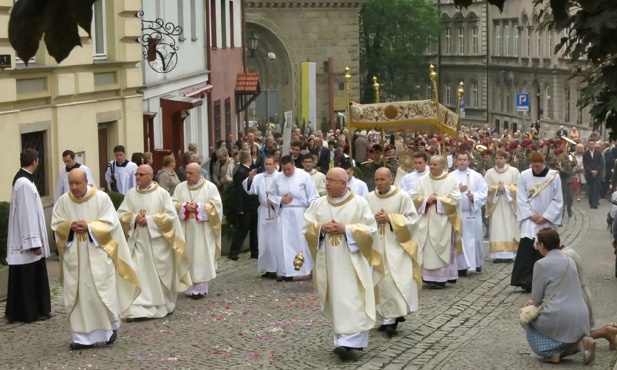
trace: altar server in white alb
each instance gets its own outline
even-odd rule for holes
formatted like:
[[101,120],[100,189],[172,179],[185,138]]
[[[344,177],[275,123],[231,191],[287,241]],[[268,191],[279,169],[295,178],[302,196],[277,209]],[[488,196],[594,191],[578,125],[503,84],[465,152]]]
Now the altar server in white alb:
[[118,192],[125,195],[131,189],[135,187],[136,183],[135,175],[137,170],[137,164],[134,163],[126,159],[126,151],[123,145],[118,145],[114,147],[114,153],[115,159],[108,163],[105,175],[105,179],[108,184],[108,190]]
[[421,151],[414,154],[413,156],[415,167],[415,171],[406,175],[403,177],[399,186],[402,190],[408,192],[408,193],[417,188],[417,186],[419,179],[429,174],[429,170],[427,164],[428,164],[427,153]]
[[520,223],[520,240],[512,272],[511,285],[518,286],[527,291],[531,291],[534,263],[543,257],[535,247],[534,241],[537,234],[541,229],[547,227],[557,230],[562,221],[563,203],[563,197],[560,178],[558,171],[550,170],[545,164],[545,159],[542,153],[533,151],[529,157],[531,168],[520,173],[517,192],[517,218]]
[[367,184],[363,181],[357,178],[355,178],[354,174],[353,165],[350,158],[346,158],[341,161],[341,166],[346,172],[348,176],[347,186],[357,195],[366,198],[369,193]]
[[457,263],[457,256],[462,253],[461,239],[462,235],[461,206],[460,208],[461,194],[458,184],[445,170],[446,161],[443,157],[436,155],[431,157],[429,164],[430,174],[419,179],[417,188],[410,192],[419,216],[418,225],[413,237],[420,249],[420,261],[423,273],[423,281],[432,287],[439,289],[445,287],[446,283],[456,283],[458,278]]
[[273,156],[267,154],[264,160],[265,172],[258,174],[255,169],[251,170],[247,179],[243,180],[243,187],[249,195],[258,195],[260,204],[258,211],[258,247],[259,251],[258,260],[258,271],[262,273],[264,278],[276,279],[277,275],[277,246],[279,243],[278,220],[278,213],[274,205],[268,198],[272,186],[276,177],[282,175],[276,169]]
[[489,247],[490,257],[495,263],[506,262],[512,262],[515,257],[520,237],[520,230],[516,214],[517,185],[519,177],[519,171],[515,168],[506,163],[508,154],[502,150],[497,150],[495,157],[495,167],[487,171],[485,177],[488,187],[488,195],[485,214],[489,221]]
[[399,323],[405,321],[405,315],[418,309],[418,291],[422,285],[422,274],[418,259],[418,247],[412,236],[418,220],[416,209],[409,194],[397,187],[392,185],[394,179],[390,170],[386,167],[381,167],[375,171],[375,179],[376,189],[367,198],[370,207],[378,226],[378,231],[373,240],[373,249],[381,254],[383,269],[373,269],[373,282],[376,287],[377,303],[376,310],[377,322],[381,324],[379,330],[384,332],[390,337],[396,334]]
[[127,321],[135,321],[152,318],[160,318],[172,313],[175,308],[178,292],[185,292],[192,284],[189,272],[190,262],[186,251],[183,231],[170,195],[154,181],[152,168],[148,165],[140,165],[136,172],[137,186],[128,192],[118,210],[118,214],[126,237],[141,288],[141,293],[133,303]]
[[54,206],[52,217],[52,229],[55,233],[61,265],[61,283],[63,287],[65,305],[72,334],[72,342],[70,346],[72,350],[91,348],[97,343],[103,342],[109,345],[115,342],[122,315],[129,309],[130,305],[139,293],[139,284],[126,241],[116,212],[108,195],[88,183],[86,171],[81,168],[72,169],[68,176],[70,192],[61,196]]
[[313,202],[304,215],[305,220],[302,228],[315,262],[313,281],[321,303],[322,313],[333,325],[335,353],[344,361],[359,359],[361,349],[368,347],[369,331],[375,324],[375,297],[371,271],[371,266],[375,269],[383,269],[379,253],[373,250],[372,245],[377,226],[375,219],[366,200],[347,188],[347,175],[342,168],[332,168],[326,176],[328,195]]
[[468,270],[481,272],[484,264],[483,247],[482,212],[481,210],[486,202],[488,191],[488,187],[486,181],[482,175],[475,171],[469,168],[470,160],[470,154],[466,152],[457,153],[456,160],[457,169],[451,172],[449,177],[456,181],[459,187],[461,194],[461,205],[463,228],[463,254],[459,256],[457,261],[459,276],[465,276]]
[[39,153],[33,149],[25,149],[20,155],[21,168],[14,177],[9,214],[7,240],[7,260],[9,267],[8,290],[5,315],[9,322],[23,322],[28,323],[40,320],[45,320],[51,317],[51,305],[49,284],[46,266],[46,258],[50,255],[44,211],[38,191],[34,181],[34,174],[38,167],[39,161]]
[[326,186],[325,181],[325,174],[314,168],[316,162],[317,156],[310,154],[305,154],[303,157],[303,163],[302,161],[303,169],[310,175],[314,182],[319,196],[322,196],[327,194]]
[[[295,276],[302,277],[308,276],[311,272],[313,267],[313,261],[308,251],[307,245],[301,230],[304,218],[304,213],[311,203],[319,198],[315,185],[309,174],[301,169],[296,169],[291,156],[283,156],[281,160],[282,173],[275,178],[268,198],[280,211],[278,219],[278,229],[279,241],[277,245],[277,279],[291,282]],[[303,252],[305,263],[299,271],[295,271],[293,264],[294,259],[299,252]]]
[[206,179],[202,175],[200,166],[196,163],[191,163],[186,166],[186,181],[179,184],[175,189],[173,198],[186,242],[186,249],[191,264],[190,274],[193,285],[184,293],[193,299],[203,298],[208,292],[208,282],[216,277],[217,260],[221,257],[221,224],[223,213],[222,202],[216,185]]
[[54,203],[65,193],[69,192],[69,188],[68,175],[72,169],[79,168],[85,171],[86,173],[88,184],[94,184],[94,180],[91,173],[90,169],[86,166],[77,162],[75,159],[75,153],[70,150],[65,150],[62,154],[63,161],[65,166],[60,169],[56,190],[54,198]]

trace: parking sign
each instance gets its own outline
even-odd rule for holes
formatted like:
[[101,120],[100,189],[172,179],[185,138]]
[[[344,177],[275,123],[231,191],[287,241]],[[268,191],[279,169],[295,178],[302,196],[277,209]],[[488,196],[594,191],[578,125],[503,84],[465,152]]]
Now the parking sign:
[[529,94],[527,93],[518,93],[516,96],[516,111],[519,112],[528,112],[529,110]]

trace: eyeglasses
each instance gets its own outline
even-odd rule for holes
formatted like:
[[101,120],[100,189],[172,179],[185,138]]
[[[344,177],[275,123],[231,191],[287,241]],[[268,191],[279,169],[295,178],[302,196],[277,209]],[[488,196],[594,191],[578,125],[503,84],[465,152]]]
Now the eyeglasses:
[[338,179],[330,179],[326,178],[326,183],[329,183],[339,181],[344,181],[346,180]]
[[135,173],[136,178],[137,177],[140,177],[150,175],[152,174],[146,173]]

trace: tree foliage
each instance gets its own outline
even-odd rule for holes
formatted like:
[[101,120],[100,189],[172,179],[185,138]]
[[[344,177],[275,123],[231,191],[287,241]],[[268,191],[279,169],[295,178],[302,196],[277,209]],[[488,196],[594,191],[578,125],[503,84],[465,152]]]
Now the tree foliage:
[[431,40],[436,40],[441,32],[442,26],[437,11],[430,1],[422,0],[369,0],[362,8],[360,14],[360,60],[362,91],[361,102],[373,102],[375,98],[372,77],[376,76],[381,86],[381,95],[386,98],[397,100],[408,98],[414,91],[418,79],[425,79],[428,71],[428,62],[425,52]]
[[[536,21],[549,28],[560,32],[565,30],[566,34],[555,47],[554,53],[564,53],[560,57],[569,56],[573,63],[573,76],[581,76],[585,85],[581,90],[581,95],[578,102],[579,107],[591,106],[590,111],[595,120],[594,129],[598,129],[603,123],[609,131],[611,139],[617,139],[617,37],[615,37],[617,29],[617,0],[534,0],[534,6],[537,11],[538,17]],[[505,0],[489,0],[489,3],[498,6],[501,10]],[[469,0],[453,0],[457,6],[468,6]]]

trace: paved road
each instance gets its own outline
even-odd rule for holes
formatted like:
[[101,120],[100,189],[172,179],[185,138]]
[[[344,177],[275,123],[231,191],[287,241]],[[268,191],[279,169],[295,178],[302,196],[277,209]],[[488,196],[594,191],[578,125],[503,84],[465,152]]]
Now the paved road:
[[[420,311],[409,316],[398,337],[387,339],[374,329],[370,334],[370,345],[359,362],[343,365],[333,353],[331,327],[320,314],[319,302],[309,282],[279,283],[269,280],[262,280],[256,270],[256,262],[243,255],[237,263],[223,258],[219,264],[219,276],[211,285],[210,295],[198,302],[181,296],[174,315],[162,319],[139,323],[124,323],[119,332],[119,340],[111,347],[99,347],[92,350],[69,351],[70,334],[58,279],[58,262],[50,260],[48,264],[52,289],[54,317],[46,322],[7,325],[0,320],[0,368],[47,369],[173,368],[248,369],[254,368],[299,369],[328,369],[332,368],[359,369],[524,369],[541,368],[554,369],[555,365],[543,364],[531,353],[517,319],[519,308],[530,296],[509,286],[511,265],[487,263],[483,273],[460,279],[456,286],[439,291],[425,289],[420,292]],[[576,249],[583,259],[592,292],[597,325],[617,321],[617,280],[614,276],[614,259],[604,219],[609,208],[606,202],[597,210],[591,210],[582,202],[576,204],[574,217],[565,220],[561,233],[566,244]],[[617,352],[609,351],[606,341],[600,341],[593,369],[610,369],[616,364]],[[576,355],[560,364],[558,369],[573,369],[582,367],[581,356]]]

